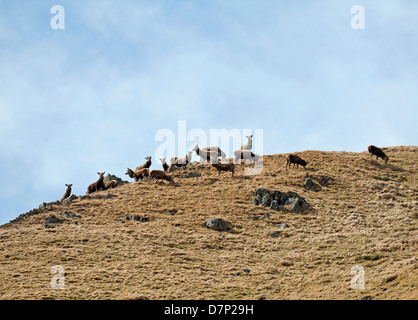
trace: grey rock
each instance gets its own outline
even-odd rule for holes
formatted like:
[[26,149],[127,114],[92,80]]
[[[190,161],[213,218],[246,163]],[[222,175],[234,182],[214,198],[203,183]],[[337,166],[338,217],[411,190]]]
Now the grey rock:
[[205,227],[218,231],[229,231],[232,229],[232,225],[222,219],[218,218],[212,218],[214,219],[209,219],[204,225]]
[[300,197],[296,198],[291,199],[290,204],[290,208],[291,212],[297,213],[301,213],[305,211],[309,206],[309,205],[305,200],[304,198]]
[[56,225],[64,223],[67,220],[63,219],[60,219],[58,218],[54,215],[50,214],[46,219],[45,217],[45,227],[55,227]]
[[25,220],[30,217],[37,214],[41,213],[43,211],[41,211],[37,208],[31,210],[30,211],[20,215],[15,219],[10,222]]
[[172,215],[171,216],[175,215],[178,211],[177,209],[174,209],[166,211],[168,215]]
[[128,181],[125,181],[120,178],[116,176],[111,174],[107,174],[104,178],[104,183],[108,182],[112,180],[115,180],[117,182],[117,186],[118,186],[129,183]]
[[39,211],[49,211],[53,210],[52,204],[51,203],[47,203],[43,202],[38,208]]
[[71,211],[67,210],[63,212],[63,216],[65,216],[67,218],[77,219],[81,219],[81,216],[78,215]]
[[282,229],[288,228],[289,226],[285,223],[280,223],[276,224],[276,226],[281,228]]
[[285,204],[289,197],[287,194],[283,193],[281,193],[279,197],[280,198],[276,200],[282,205]]
[[304,183],[304,187],[308,189],[313,191],[317,191],[319,189],[318,185],[314,182],[313,181],[311,178],[307,178]]
[[137,216],[138,215],[129,215],[131,216],[126,216],[125,219],[131,221],[148,222],[149,222],[149,218]]
[[187,174],[186,172],[185,178],[201,177],[201,173],[195,172],[188,172]]
[[271,202],[270,200],[271,196],[269,193],[267,193],[262,197],[261,204],[262,206],[266,207],[270,206]]
[[74,200],[78,198],[76,195],[72,194],[70,196],[64,199],[61,203],[64,204],[69,204]]
[[282,193],[279,191],[274,191],[272,196],[273,198],[273,200],[280,201],[281,195]]
[[300,196],[295,192],[291,191],[290,191],[289,190],[287,194],[289,198],[296,198]]
[[320,184],[323,186],[328,186],[328,184],[331,179],[329,176],[325,176],[321,178]]
[[272,210],[277,211],[288,212],[301,213],[306,210],[309,206],[305,199],[301,197],[295,192],[290,191],[286,193],[282,193],[278,191],[271,192],[265,189],[259,188],[254,191],[256,198],[251,199],[251,202],[256,205],[260,204],[266,207],[268,206]]
[[280,232],[276,231],[276,232],[269,233],[268,235],[269,237],[276,238],[280,237],[281,233],[280,235]]
[[280,206],[278,200],[273,200],[270,205],[270,209],[277,211],[281,210],[280,209]]
[[257,188],[259,189],[255,189],[254,195],[255,195],[257,200],[258,200],[259,203],[261,203],[264,196],[265,197],[268,193],[269,195],[269,191],[265,189],[261,188]]

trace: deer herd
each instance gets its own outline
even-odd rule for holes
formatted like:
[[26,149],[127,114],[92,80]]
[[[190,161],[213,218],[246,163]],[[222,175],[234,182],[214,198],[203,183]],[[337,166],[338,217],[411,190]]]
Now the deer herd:
[[[170,159],[170,166],[166,162],[166,158],[160,158],[162,166],[162,170],[149,170],[152,163],[151,156],[145,158],[146,162],[138,167],[134,170],[127,168],[126,174],[136,182],[141,181],[164,180],[174,184],[174,177],[168,174],[178,169],[185,169],[191,162],[193,151],[200,157],[200,163],[205,163],[209,162],[218,172],[218,177],[222,171],[230,171],[233,178],[235,171],[235,165],[241,163],[243,159],[245,163],[255,163],[256,165],[261,161],[261,156],[255,154],[251,151],[252,147],[252,142],[253,134],[247,137],[247,143],[243,144],[240,149],[233,152],[233,156],[232,162],[226,158],[226,154],[217,146],[207,147],[199,149],[199,141],[183,158],[174,157]],[[89,185],[87,189],[87,194],[116,187],[118,181],[112,180],[105,183],[104,178],[105,172],[97,172],[99,179],[95,182]],[[305,170],[308,162],[295,154],[288,154],[286,157],[286,162],[285,166],[287,171],[291,168],[292,163],[293,167],[301,165]],[[372,145],[369,145],[368,150],[371,155],[371,161],[375,155],[377,161],[380,156],[387,165],[389,158],[382,149]],[[67,189],[61,199],[61,202],[70,196],[72,184],[66,184]]]

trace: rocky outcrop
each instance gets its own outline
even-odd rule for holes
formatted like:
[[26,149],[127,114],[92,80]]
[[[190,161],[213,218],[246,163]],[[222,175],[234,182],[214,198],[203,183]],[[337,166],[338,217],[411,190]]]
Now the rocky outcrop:
[[233,227],[232,226],[229,222],[224,221],[223,219],[217,218],[212,218],[214,219],[209,219],[205,224],[204,222],[204,226],[210,229],[218,231],[225,232],[231,231]]
[[104,184],[110,181],[115,180],[117,182],[117,186],[121,186],[121,185],[129,183],[128,181],[125,181],[118,177],[114,175],[109,174],[105,176],[103,181],[104,183]]
[[321,188],[309,177],[305,180],[304,185],[304,187],[310,190],[315,191],[317,191]]
[[261,205],[265,207],[268,207],[272,210],[278,211],[298,213],[302,213],[307,210],[310,206],[307,201],[296,193],[291,191],[285,193],[278,191],[270,191],[265,189],[259,188],[260,189],[255,189],[254,194],[256,197],[251,199],[251,202],[255,205]]

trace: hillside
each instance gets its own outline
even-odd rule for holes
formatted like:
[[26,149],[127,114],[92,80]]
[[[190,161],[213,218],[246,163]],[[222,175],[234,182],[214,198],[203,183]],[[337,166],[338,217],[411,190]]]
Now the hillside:
[[[0,227],[0,299],[361,299],[367,297],[374,299],[418,299],[417,221],[418,217],[417,147],[389,147],[386,151],[390,158],[386,166],[381,159],[370,162],[369,153],[306,151],[297,153],[309,162],[308,167],[285,171],[285,154],[265,156],[262,175],[244,176],[244,165],[238,165],[234,178],[230,172],[222,172],[220,178],[215,168],[200,164],[186,170],[202,176],[185,178],[185,172],[175,172],[175,184],[146,182],[130,183],[111,190],[76,199],[67,205],[55,205],[39,214],[28,214]],[[251,202],[256,188],[285,192],[294,191],[311,205],[302,213],[276,211]],[[51,289],[51,267],[59,265],[65,269],[65,289]],[[362,265],[365,273],[365,290],[351,288],[351,268]],[[219,232],[205,227],[203,223],[212,218],[222,218],[234,227],[228,232]],[[316,192],[303,186],[308,174],[317,186]],[[47,218],[52,215],[60,220],[54,221]]]

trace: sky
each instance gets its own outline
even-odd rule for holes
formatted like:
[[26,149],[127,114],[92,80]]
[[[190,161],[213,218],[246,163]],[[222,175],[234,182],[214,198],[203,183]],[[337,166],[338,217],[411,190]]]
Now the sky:
[[[418,59],[418,2],[409,0],[313,0],[309,1],[235,0],[60,1],[0,0],[0,177],[0,224],[4,224],[44,202],[59,200],[64,193],[66,183],[73,183],[73,194],[82,195],[102,171],[130,180],[125,174],[127,167],[133,168],[144,163],[147,155],[154,157],[151,169],[161,169],[156,152],[163,142],[155,137],[162,132],[172,132],[176,140],[175,154],[169,151],[166,157],[181,156],[197,142],[192,139],[180,143],[179,124],[185,124],[187,134],[217,130],[240,132],[244,143],[246,133],[254,134],[253,147],[264,155],[309,150],[364,152],[370,144],[380,146],[417,145]],[[364,7],[365,29],[352,29],[351,20],[357,15],[350,10],[355,4]],[[65,11],[64,29],[53,29],[50,24],[55,15],[50,9],[59,4]],[[201,141],[200,146],[204,147],[212,141]],[[233,146],[225,152],[232,157]]]

